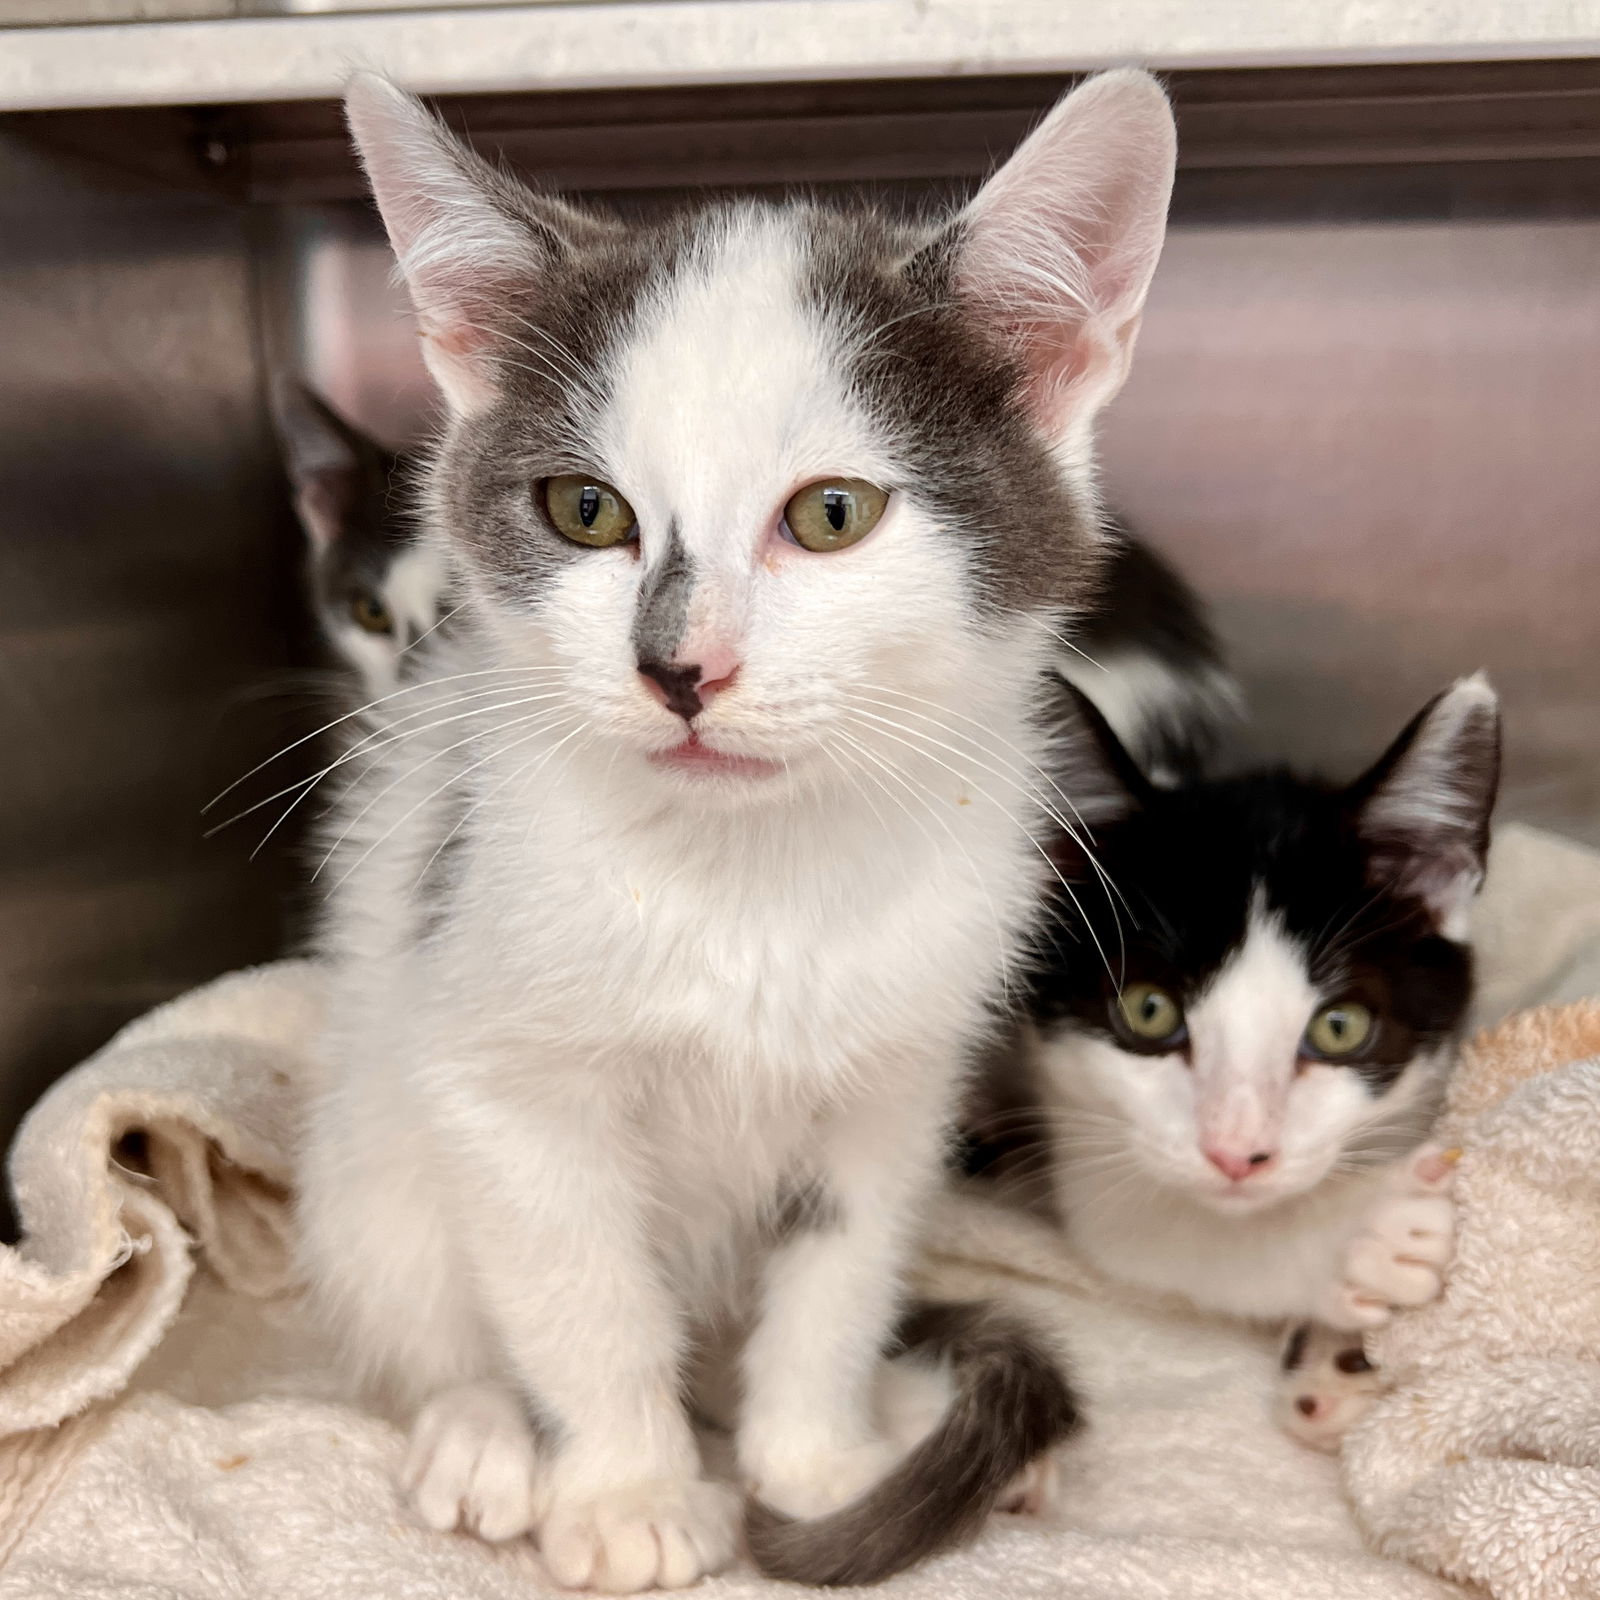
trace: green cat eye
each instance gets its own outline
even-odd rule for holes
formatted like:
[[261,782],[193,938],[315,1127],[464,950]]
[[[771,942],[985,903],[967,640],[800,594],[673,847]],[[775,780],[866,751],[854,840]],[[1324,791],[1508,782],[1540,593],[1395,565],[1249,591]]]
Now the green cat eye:
[[614,487],[592,476],[581,474],[566,474],[545,479],[542,487],[546,510],[552,523],[563,536],[575,543],[596,548],[614,547],[629,541],[636,534],[636,519],[632,506]]
[[1176,1040],[1183,1030],[1184,1021],[1181,1006],[1167,991],[1152,983],[1141,982],[1128,985],[1119,992],[1116,1003],[1121,1020],[1129,1032],[1142,1041],[1154,1043]]
[[799,490],[787,502],[784,513],[784,530],[800,547],[818,554],[836,551],[859,542],[878,524],[890,498],[885,490],[863,480],[841,479],[820,481]]
[[1371,1038],[1374,1027],[1374,1017],[1367,1007],[1354,1001],[1346,1001],[1325,1007],[1314,1016],[1306,1031],[1305,1042],[1310,1051],[1318,1056],[1335,1058],[1352,1054],[1362,1048]]
[[386,606],[375,595],[365,592],[357,592],[350,597],[349,611],[352,618],[361,629],[369,633],[382,635],[393,633],[393,618]]

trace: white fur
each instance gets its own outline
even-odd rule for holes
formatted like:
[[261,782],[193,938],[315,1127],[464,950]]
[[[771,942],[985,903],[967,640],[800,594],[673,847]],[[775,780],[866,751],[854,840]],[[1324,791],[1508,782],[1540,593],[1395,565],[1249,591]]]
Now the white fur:
[[[1065,1225],[1077,1249],[1106,1274],[1157,1292],[1180,1295],[1200,1308],[1248,1318],[1313,1317],[1347,1327],[1369,1325],[1375,1314],[1367,1302],[1412,1303],[1418,1280],[1384,1266],[1381,1245],[1402,1243],[1409,1217],[1396,1211],[1390,1166],[1351,1169],[1345,1152],[1365,1140],[1380,1140],[1398,1155],[1422,1141],[1445,1061],[1431,1053],[1411,1063],[1383,1098],[1374,1101],[1350,1069],[1305,1061],[1298,1044],[1324,997],[1309,983],[1303,951],[1257,903],[1240,949],[1188,1011],[1190,1054],[1136,1055],[1101,1038],[1069,1032],[1040,1048],[1045,1088],[1060,1131],[1055,1183]],[[1235,1155],[1266,1154],[1272,1159],[1240,1182],[1229,1179],[1206,1157],[1206,1148]]]

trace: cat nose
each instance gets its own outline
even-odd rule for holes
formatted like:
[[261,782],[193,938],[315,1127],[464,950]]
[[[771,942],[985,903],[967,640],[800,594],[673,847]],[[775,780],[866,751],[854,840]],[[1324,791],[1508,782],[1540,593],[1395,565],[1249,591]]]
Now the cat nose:
[[673,713],[689,721],[699,714],[713,697],[731,687],[740,669],[730,653],[708,648],[704,661],[685,663],[639,659],[637,670],[647,690]]
[[1249,1153],[1240,1153],[1225,1146],[1207,1144],[1202,1146],[1202,1152],[1207,1160],[1233,1182],[1240,1182],[1266,1169],[1274,1160],[1276,1151],[1257,1151]]
[[1300,1395],[1295,1402],[1295,1407],[1301,1414],[1309,1418],[1315,1417],[1319,1409],[1319,1403],[1315,1397],[1308,1395]]

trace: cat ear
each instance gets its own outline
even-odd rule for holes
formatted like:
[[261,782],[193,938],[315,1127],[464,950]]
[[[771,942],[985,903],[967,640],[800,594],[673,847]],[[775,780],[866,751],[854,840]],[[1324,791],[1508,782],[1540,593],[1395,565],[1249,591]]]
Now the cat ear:
[[1368,850],[1369,872],[1376,883],[1420,898],[1429,908],[1447,937],[1465,938],[1471,904],[1482,882],[1500,766],[1500,717],[1497,696],[1482,673],[1459,681],[1423,708],[1375,765],[1351,787],[1358,831]]
[[1153,791],[1150,783],[1092,699],[1068,679],[1057,676],[1051,682],[1062,698],[1055,781],[1069,806],[1057,804],[1080,837],[1064,836],[1054,854],[1058,866],[1081,868],[1092,848],[1092,832],[1099,826],[1118,821],[1144,806]]
[[482,409],[496,397],[500,369],[515,341],[507,324],[513,302],[536,291],[539,278],[563,253],[618,231],[616,226],[555,200],[538,196],[479,157],[445,128],[419,101],[376,74],[360,73],[350,82],[345,101],[347,120],[418,317],[424,358],[449,407],[461,416]]
[[1176,158],[1176,133],[1168,100],[1156,79],[1139,70],[1119,70],[1094,77],[1064,97],[957,218],[955,273],[958,290],[1017,351],[1027,373],[1030,401],[1043,428],[1062,440],[1082,431],[1126,378],[1147,290],[1161,251]]
[[272,413],[299,518],[313,547],[322,551],[339,540],[383,453],[377,445],[343,420],[305,385],[281,373],[272,381]]

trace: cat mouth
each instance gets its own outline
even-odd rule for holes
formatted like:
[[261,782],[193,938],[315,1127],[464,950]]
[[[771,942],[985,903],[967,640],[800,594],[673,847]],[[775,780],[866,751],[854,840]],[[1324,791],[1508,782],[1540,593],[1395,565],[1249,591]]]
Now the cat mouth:
[[697,777],[722,777],[750,780],[767,779],[778,775],[783,769],[779,763],[756,757],[725,752],[705,743],[693,731],[680,744],[652,753],[649,758],[653,765]]

